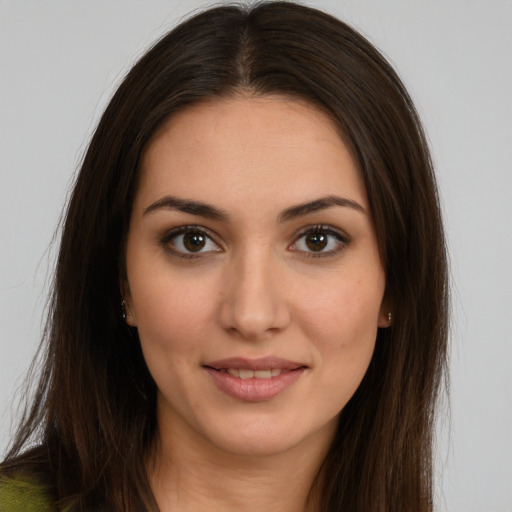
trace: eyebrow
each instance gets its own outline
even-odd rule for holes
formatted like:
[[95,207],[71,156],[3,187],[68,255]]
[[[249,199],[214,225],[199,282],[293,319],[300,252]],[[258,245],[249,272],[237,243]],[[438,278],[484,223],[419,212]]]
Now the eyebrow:
[[332,195],[306,203],[290,207],[283,211],[278,217],[278,222],[283,222],[292,220],[296,218],[327,209],[334,206],[348,207],[362,213],[366,214],[367,212],[365,208],[355,201],[347,198]]
[[171,210],[177,210],[182,212],[204,217],[209,219],[227,222],[229,218],[228,214],[224,211],[220,209],[205,203],[197,201],[176,198],[168,195],[160,199],[153,203],[144,210],[143,215],[162,209]]
[[[203,202],[178,198],[168,195],[151,204],[151,205],[144,209],[143,215],[162,209],[169,210],[177,210],[186,213],[218,221],[229,222],[229,215],[223,210]],[[366,209],[354,200],[338,196],[327,196],[313,201],[293,206],[288,208],[281,212],[277,218],[277,222],[280,223],[288,221],[335,206],[347,207],[365,214],[367,213]]]

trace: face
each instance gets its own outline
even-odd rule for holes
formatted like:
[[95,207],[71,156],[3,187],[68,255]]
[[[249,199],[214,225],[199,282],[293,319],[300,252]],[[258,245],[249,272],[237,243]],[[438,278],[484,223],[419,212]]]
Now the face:
[[158,389],[157,413],[161,435],[187,436],[215,449],[238,454],[270,454],[332,438],[338,415],[357,388],[366,371],[374,349],[377,328],[387,326],[387,310],[383,305],[385,277],[379,256],[364,184],[353,158],[329,117],[305,103],[276,96],[245,99],[218,99],[185,109],[168,120],[155,135],[142,157],[140,185],[135,198],[127,242],[127,280],[125,291],[128,323],[138,329],[144,356]]

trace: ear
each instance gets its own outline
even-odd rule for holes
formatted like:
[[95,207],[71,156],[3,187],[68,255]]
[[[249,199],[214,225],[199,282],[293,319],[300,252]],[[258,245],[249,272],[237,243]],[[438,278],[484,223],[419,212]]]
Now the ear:
[[135,314],[133,310],[132,303],[132,298],[130,288],[127,280],[125,279],[120,285],[122,300],[122,305],[121,303],[123,317],[125,321],[129,326],[133,327],[137,326]]
[[394,314],[392,305],[388,299],[383,299],[379,313],[378,322],[378,328],[387,328],[391,326],[393,322],[393,318]]

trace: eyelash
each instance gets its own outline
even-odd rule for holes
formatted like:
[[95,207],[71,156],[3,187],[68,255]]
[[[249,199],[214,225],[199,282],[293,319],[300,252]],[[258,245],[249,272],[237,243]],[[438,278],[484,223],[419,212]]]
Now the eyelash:
[[203,236],[212,242],[218,247],[221,247],[215,242],[214,238],[209,231],[204,228],[194,225],[184,225],[186,226],[181,226],[166,233],[160,240],[160,244],[169,252],[174,256],[183,259],[192,259],[199,258],[204,255],[204,252],[199,252],[195,253],[191,252],[183,252],[172,247],[171,241],[181,235],[186,234],[194,234]]
[[[325,235],[336,239],[338,246],[328,251],[308,251],[300,250],[298,251],[302,257],[313,258],[331,257],[337,254],[349,245],[351,241],[348,236],[331,226],[325,225],[316,225],[304,229],[296,236],[295,241],[287,248],[293,248],[303,239],[307,236],[316,234]],[[213,251],[190,252],[186,252],[178,250],[172,246],[171,241],[184,234],[191,234],[203,236],[209,240],[218,247],[221,247],[207,229],[196,225],[181,226],[166,233],[160,240],[160,245],[174,256],[183,259],[194,259],[202,257],[204,254]]]
[[333,227],[328,225],[319,225],[321,224],[315,226],[306,228],[298,235],[291,246],[296,246],[298,242],[308,235],[315,234],[328,235],[326,236],[335,238],[338,244],[337,247],[328,251],[321,251],[317,252],[311,251],[300,251],[302,256],[309,258],[325,258],[334,256],[347,247],[351,242],[350,238],[347,235]]

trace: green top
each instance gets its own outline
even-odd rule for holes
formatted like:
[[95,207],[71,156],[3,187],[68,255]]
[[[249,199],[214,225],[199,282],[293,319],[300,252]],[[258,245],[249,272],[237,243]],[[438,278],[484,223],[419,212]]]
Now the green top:
[[52,502],[51,498],[46,491],[44,487],[28,479],[10,478],[4,476],[0,478],[0,512],[56,512],[56,509]]

